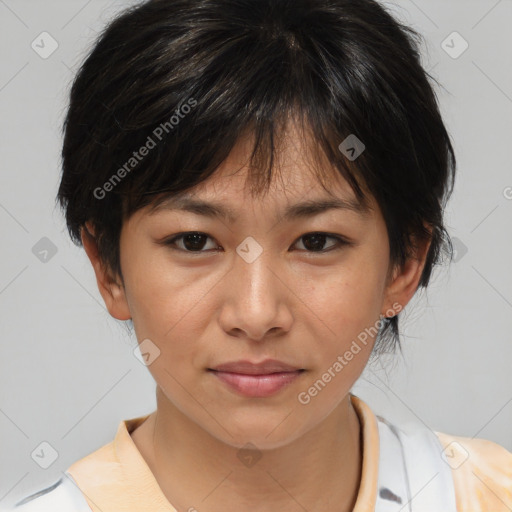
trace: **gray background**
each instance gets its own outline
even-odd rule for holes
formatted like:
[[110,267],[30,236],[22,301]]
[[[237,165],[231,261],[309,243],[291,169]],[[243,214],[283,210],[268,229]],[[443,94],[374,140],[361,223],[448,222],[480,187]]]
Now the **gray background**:
[[[117,11],[131,2],[0,0],[1,67],[0,72],[0,223],[2,242],[0,277],[0,504],[8,505],[32,491],[55,481],[70,464],[112,440],[120,420],[146,414],[155,409],[154,383],[147,369],[134,357],[135,337],[106,311],[85,253],[68,240],[61,214],[54,204],[60,173],[61,128],[70,80],[97,33]],[[512,171],[511,167],[512,115],[512,1],[485,1],[407,0],[390,5],[402,20],[418,29],[428,40],[423,52],[425,65],[444,87],[437,89],[444,117],[452,137],[459,162],[456,189],[447,211],[447,226],[456,239],[457,263],[438,271],[427,295],[418,295],[406,309],[402,326],[404,352],[368,368],[354,390],[376,410],[393,420],[423,422],[435,430],[457,435],[488,438],[512,450],[512,270]],[[45,440],[58,452],[58,458],[46,469],[41,468],[30,455]],[[44,60],[30,45],[45,30],[59,43],[56,51]],[[455,30],[469,43],[469,48],[455,59],[442,48],[442,42]],[[58,252],[41,261],[40,246],[42,237],[50,239]],[[462,48],[460,39],[448,39],[452,54]]]

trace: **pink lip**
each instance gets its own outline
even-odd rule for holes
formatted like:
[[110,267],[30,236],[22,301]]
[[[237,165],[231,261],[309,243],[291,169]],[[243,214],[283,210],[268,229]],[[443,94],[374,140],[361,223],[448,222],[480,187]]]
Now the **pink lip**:
[[237,361],[220,365],[214,368],[209,370],[223,382],[242,395],[250,397],[265,397],[273,395],[296,379],[304,370],[286,364],[276,360],[267,360],[260,363],[252,363],[249,361]]
[[225,363],[210,369],[217,371],[236,373],[251,375],[261,375],[282,372],[294,372],[300,369],[299,368],[274,359],[267,359],[257,364],[247,360],[242,360]]
[[217,376],[220,380],[243,395],[255,398],[261,398],[272,395],[289,384],[299,376],[303,370],[297,370],[293,372],[270,373],[263,375],[249,375],[238,373],[212,371],[213,375]]

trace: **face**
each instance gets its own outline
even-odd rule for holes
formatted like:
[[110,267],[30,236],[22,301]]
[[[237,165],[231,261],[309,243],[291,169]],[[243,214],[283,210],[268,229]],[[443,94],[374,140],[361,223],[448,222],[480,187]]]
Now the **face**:
[[[189,420],[227,444],[239,447],[250,441],[262,449],[283,446],[319,425],[343,401],[366,365],[372,349],[381,314],[391,317],[393,304],[403,307],[412,294],[420,268],[412,267],[388,283],[389,247],[386,225],[375,202],[372,211],[363,212],[353,208],[327,208],[313,213],[304,209],[287,216],[286,211],[305,201],[338,201],[353,205],[356,197],[343,178],[334,178],[329,195],[316,180],[301,152],[301,139],[292,131],[279,157],[280,180],[275,180],[266,196],[252,197],[245,186],[249,140],[241,141],[213,177],[186,195],[188,200],[212,203],[226,211],[226,216],[214,215],[211,208],[184,207],[185,203],[170,203],[151,213],[148,208],[137,211],[123,226],[120,242],[121,266],[125,286],[103,295],[112,315],[121,319],[132,318],[137,339],[150,355],[149,369],[170,408],[176,408]],[[250,365],[270,360],[275,362],[262,367]],[[232,362],[235,367],[218,368]]]

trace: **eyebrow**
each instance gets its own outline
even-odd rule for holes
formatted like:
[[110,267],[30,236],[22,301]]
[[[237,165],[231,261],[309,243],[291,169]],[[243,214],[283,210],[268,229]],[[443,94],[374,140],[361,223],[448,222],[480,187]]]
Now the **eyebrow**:
[[[190,212],[199,215],[212,218],[222,218],[232,223],[236,222],[237,218],[232,210],[218,202],[214,201],[197,200],[185,195],[178,195],[169,197],[159,202],[150,209],[150,215],[163,210],[176,210]],[[333,209],[351,211],[363,217],[369,216],[370,207],[354,200],[337,198],[320,199],[311,199],[288,206],[285,210],[283,215],[283,219],[288,221],[294,219],[312,217]]]

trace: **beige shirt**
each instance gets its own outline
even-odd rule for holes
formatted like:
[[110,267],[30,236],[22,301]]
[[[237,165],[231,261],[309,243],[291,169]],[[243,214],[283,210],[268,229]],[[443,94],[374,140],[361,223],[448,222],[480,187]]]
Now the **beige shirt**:
[[[176,512],[175,508],[166,499],[155,478],[129,434],[146,420],[148,415],[121,421],[113,441],[73,464],[68,469],[82,491],[93,512],[133,512],[143,510],[154,512]],[[512,512],[512,454],[500,445],[486,440],[458,437],[436,432],[448,456],[456,458],[464,456],[464,463],[452,470],[458,512]],[[373,512],[376,506],[379,456],[379,439],[377,419],[369,406],[357,397],[351,395],[351,399],[359,418],[362,429],[363,449],[362,476],[354,512]]]

